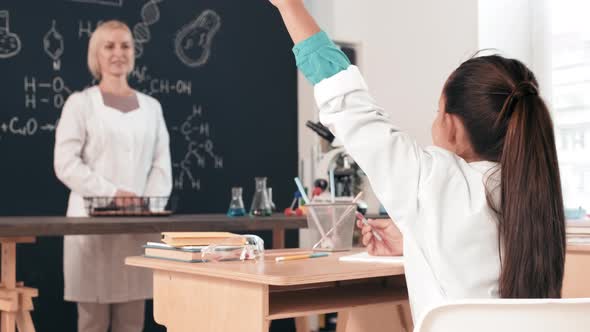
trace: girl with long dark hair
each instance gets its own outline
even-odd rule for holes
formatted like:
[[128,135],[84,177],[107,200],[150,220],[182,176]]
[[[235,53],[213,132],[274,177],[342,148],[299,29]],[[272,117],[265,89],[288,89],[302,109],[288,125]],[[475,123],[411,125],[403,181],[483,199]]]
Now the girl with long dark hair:
[[[560,298],[563,275],[565,251],[565,225],[558,164],[552,121],[547,107],[539,94],[538,82],[532,72],[521,62],[495,55],[474,57],[460,65],[450,76],[442,89],[437,115],[432,127],[434,146],[422,148],[406,133],[396,127],[372,98],[359,71],[319,28],[300,0],[270,0],[279,10],[295,44],[294,50],[298,67],[315,86],[315,95],[320,111],[320,119],[343,143],[345,148],[367,175],[377,196],[395,222],[372,221],[370,226],[363,226],[363,241],[371,254],[392,255],[403,253],[405,257],[405,270],[413,316],[419,319],[430,307],[452,299],[501,297],[506,298]],[[377,240],[372,234],[372,230],[383,234],[384,241]]]

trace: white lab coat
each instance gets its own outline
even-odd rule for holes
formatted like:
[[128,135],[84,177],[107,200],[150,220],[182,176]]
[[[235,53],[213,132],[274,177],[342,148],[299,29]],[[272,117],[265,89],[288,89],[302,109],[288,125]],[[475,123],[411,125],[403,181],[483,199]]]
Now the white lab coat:
[[[171,164],[168,133],[160,104],[153,98],[137,92],[139,109],[125,113],[104,105],[99,88],[95,86],[71,95],[65,103],[56,132],[54,168],[57,176],[71,191],[68,205],[67,216],[76,217],[87,216],[83,200],[84,196],[114,196],[117,189],[124,189],[145,196],[166,196],[170,194],[172,186]],[[64,298],[69,301],[82,302],[115,303],[152,298],[152,284],[151,271],[125,266],[124,257],[142,254],[142,244],[159,239],[157,234],[117,234],[113,235],[80,235],[64,237],[64,277],[65,285]]]
[[[395,127],[369,94],[364,80],[355,65],[321,82],[315,86],[316,99],[320,110],[320,119],[343,143],[345,148],[367,175],[377,196],[404,235],[405,270],[414,321],[418,321],[430,307],[445,301],[454,299],[498,297],[498,280],[500,271],[497,220],[487,204],[484,184],[497,164],[490,162],[480,162],[468,163],[453,153],[437,147],[422,148],[409,136]],[[497,176],[490,178],[497,185]]]

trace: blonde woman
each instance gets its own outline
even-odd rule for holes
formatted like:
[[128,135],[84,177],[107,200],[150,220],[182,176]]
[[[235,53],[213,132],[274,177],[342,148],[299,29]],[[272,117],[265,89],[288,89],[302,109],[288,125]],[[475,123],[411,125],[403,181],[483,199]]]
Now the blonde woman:
[[[171,193],[172,182],[169,138],[161,106],[157,100],[134,90],[129,86],[127,78],[134,65],[134,45],[131,33],[127,25],[118,21],[109,21],[99,25],[90,38],[88,53],[88,68],[99,84],[71,95],[64,106],[56,133],[54,164],[56,175],[71,191],[68,205],[67,216],[76,217],[87,216],[82,197],[93,196],[127,197],[140,196],[167,196]],[[132,234],[111,235],[81,235],[64,237],[64,300],[77,302],[79,332],[124,332],[143,331],[145,300],[152,297],[151,272],[124,266],[124,257],[141,254],[141,245],[151,240],[157,240],[158,235]]]

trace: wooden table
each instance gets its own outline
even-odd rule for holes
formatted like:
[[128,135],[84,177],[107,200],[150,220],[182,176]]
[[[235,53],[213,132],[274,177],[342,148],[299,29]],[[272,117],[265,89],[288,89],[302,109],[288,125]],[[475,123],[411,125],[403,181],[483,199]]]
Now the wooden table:
[[577,245],[568,245],[567,249],[562,293],[562,297],[567,298],[590,298],[590,244],[581,244]]
[[301,249],[267,251],[264,260],[259,261],[206,263],[184,263],[144,257],[130,257],[125,260],[128,265],[152,269],[154,273],[154,317],[156,322],[166,326],[169,332],[197,331],[202,332],[240,331],[247,332],[267,332],[271,321],[275,319],[303,317],[308,315],[338,312],[338,331],[356,332],[365,331],[377,332],[384,331],[397,331],[400,325],[407,331],[411,331],[411,319],[408,305],[403,266],[399,264],[340,262],[337,257],[355,252],[334,253],[328,257],[275,263],[274,258],[279,255],[301,253]]
[[580,239],[584,241],[573,243],[568,243],[566,257],[562,294],[563,298],[571,298],[590,297],[590,221],[586,220],[575,220],[573,221],[568,221],[566,230],[569,240]]
[[160,233],[166,231],[249,231],[272,230],[273,234],[273,248],[284,248],[285,230],[292,229],[307,228],[307,222],[305,217],[286,217],[281,214],[276,214],[270,217],[244,217],[230,218],[223,214],[196,214],[194,215],[174,215],[167,217],[105,217],[83,218],[53,217],[42,216],[36,217],[0,217],[0,237],[27,237],[90,234],[115,234],[138,233]]
[[243,217],[231,218],[221,214],[201,214],[199,215],[175,215],[167,217],[110,217],[78,218],[38,216],[16,217],[0,217],[1,274],[0,279],[0,332],[14,332],[16,324],[20,332],[31,332],[35,330],[30,314],[33,309],[33,303],[32,298],[38,295],[37,289],[27,287],[16,281],[16,243],[34,243],[37,236],[51,236],[92,234],[160,233],[166,231],[219,231],[242,232],[266,230],[272,230],[273,248],[285,248],[285,233],[287,229],[307,228],[307,222],[305,217],[287,217],[277,214],[270,217],[258,218]]

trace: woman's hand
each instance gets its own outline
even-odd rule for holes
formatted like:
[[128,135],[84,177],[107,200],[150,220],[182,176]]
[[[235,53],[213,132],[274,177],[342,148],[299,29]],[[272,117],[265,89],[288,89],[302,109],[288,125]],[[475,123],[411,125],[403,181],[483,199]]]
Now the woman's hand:
[[135,193],[127,191],[122,189],[118,189],[115,194],[115,197],[114,201],[116,206],[119,207],[126,207],[136,205],[139,203],[139,199]]
[[[389,219],[369,219],[368,221],[369,225],[364,225],[359,219],[357,222],[357,227],[361,228],[362,236],[362,242],[367,248],[370,255],[379,256],[396,256],[403,255],[403,237],[401,233],[394,223]],[[382,237],[383,241],[379,241],[373,236],[372,231],[377,232]]]

